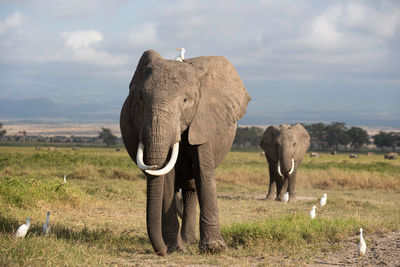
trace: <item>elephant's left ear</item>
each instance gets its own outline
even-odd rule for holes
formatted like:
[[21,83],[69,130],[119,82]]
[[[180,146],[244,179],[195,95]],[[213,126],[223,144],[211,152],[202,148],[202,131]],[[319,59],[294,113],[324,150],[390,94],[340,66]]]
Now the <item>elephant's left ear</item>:
[[297,146],[298,146],[297,150],[294,152],[296,153],[295,158],[302,158],[306,152],[310,144],[310,136],[305,128],[300,124],[295,124],[297,125],[292,126],[292,128],[295,128],[298,134],[298,142]]
[[185,61],[197,67],[200,83],[200,99],[191,124],[189,128],[189,142],[193,145],[207,143],[211,138],[222,132],[224,127],[231,128],[237,121],[243,117],[246,112],[247,105],[251,98],[250,97],[233,65],[225,57],[199,57]]

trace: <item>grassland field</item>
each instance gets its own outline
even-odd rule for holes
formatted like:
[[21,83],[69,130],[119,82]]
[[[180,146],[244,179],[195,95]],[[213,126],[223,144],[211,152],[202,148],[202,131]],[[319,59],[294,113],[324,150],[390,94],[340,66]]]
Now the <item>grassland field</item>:
[[[129,157],[125,150],[117,151],[105,148],[82,148],[78,151],[63,147],[58,151],[36,150],[32,147],[20,147],[0,146],[0,266],[130,266],[159,265],[178,266],[187,265],[228,266],[317,264],[317,260],[333,264],[332,260],[341,261],[340,257],[346,257],[349,265],[356,264],[355,257],[359,227],[363,228],[367,245],[373,243],[375,237],[400,232],[400,160],[384,160],[382,155],[367,156],[362,154],[358,159],[350,159],[348,154],[322,154],[321,158],[305,157],[297,173],[298,194],[303,200],[288,204],[265,200],[268,186],[268,168],[265,158],[260,156],[259,151],[232,151],[217,169],[218,201],[222,234],[229,248],[218,254],[201,254],[196,244],[188,245],[186,253],[175,253],[163,258],[155,255],[147,236],[145,220],[146,184],[145,177]],[[25,222],[27,217],[32,217],[31,226],[25,239],[16,240],[13,236],[18,226]],[[308,215],[312,205],[316,204],[325,191],[328,195],[327,207],[317,209],[317,218],[311,221]],[[51,233],[47,237],[41,234],[47,211],[51,212]],[[345,242],[350,242],[350,248],[334,259],[328,258],[331,254],[343,250]],[[63,182],[63,176],[67,174],[67,184]]]

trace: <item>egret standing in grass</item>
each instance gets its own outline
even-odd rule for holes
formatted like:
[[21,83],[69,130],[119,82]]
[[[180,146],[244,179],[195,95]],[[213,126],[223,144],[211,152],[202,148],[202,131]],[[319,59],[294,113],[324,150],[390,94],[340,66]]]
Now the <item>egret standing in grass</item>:
[[324,193],[322,199],[321,197],[320,201],[319,205],[320,203],[320,207],[322,207],[326,205],[327,199],[327,193]]
[[64,183],[66,183],[66,176],[68,175],[64,175]]
[[283,201],[285,204],[288,202],[289,198],[289,192],[287,192],[284,194]]
[[27,219],[26,223],[20,226],[17,230],[15,236],[17,238],[21,238],[25,237],[30,226],[30,218],[27,218]]
[[181,51],[180,52],[176,58],[174,59],[177,61],[182,62],[184,61],[184,57],[185,49],[183,48],[178,48],[176,49]]
[[49,233],[51,226],[49,223],[50,211],[47,211],[47,217],[45,222],[43,226],[43,234],[46,235]]
[[312,210],[310,212],[310,218],[313,219],[314,219],[316,215],[316,210],[315,212],[316,207],[315,204],[312,208]]
[[365,241],[363,237],[363,230],[364,229],[360,228],[360,241],[358,245],[358,256],[360,260],[365,254],[366,252],[366,245]]

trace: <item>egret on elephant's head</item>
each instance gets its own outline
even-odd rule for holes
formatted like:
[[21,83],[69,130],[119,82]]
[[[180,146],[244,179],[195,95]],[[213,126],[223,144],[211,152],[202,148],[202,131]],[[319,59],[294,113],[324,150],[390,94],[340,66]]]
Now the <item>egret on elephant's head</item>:
[[178,48],[176,49],[181,51],[180,52],[175,59],[176,61],[183,62],[184,60],[185,49],[183,48]]

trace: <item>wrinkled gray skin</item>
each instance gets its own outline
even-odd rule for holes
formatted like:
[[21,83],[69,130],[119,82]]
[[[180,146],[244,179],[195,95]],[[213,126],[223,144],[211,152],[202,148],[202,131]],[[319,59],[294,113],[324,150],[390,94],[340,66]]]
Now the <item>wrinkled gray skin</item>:
[[[132,159],[136,162],[136,156],[139,140],[144,146],[144,164],[150,165],[164,166],[169,159],[171,148],[178,141],[180,145],[178,159],[172,171],[162,176],[147,175],[147,229],[150,240],[156,253],[163,256],[175,250],[184,250],[180,237],[191,243],[195,238],[196,202],[200,204],[200,248],[204,251],[218,251],[226,246],[220,231],[216,192],[215,169],[229,151],[234,139],[237,122],[245,113],[250,98],[238,74],[230,62],[223,57],[198,57],[179,62],[162,58],[156,51],[149,50],[143,53],[129,87],[130,91],[121,111],[120,124],[123,141]],[[180,232],[174,195],[182,187],[184,207],[182,219],[182,227]]]
[[[296,177],[297,169],[301,162],[310,144],[310,136],[304,127],[300,124],[292,125],[285,124],[278,126],[271,126],[266,129],[261,140],[260,145],[264,151],[269,165],[269,172],[270,180],[268,193],[266,197],[268,199],[274,199],[282,201],[284,195],[288,190],[289,194],[289,201],[296,201],[296,195],[295,189],[296,185]],[[294,160],[294,171],[290,174],[289,174],[292,164],[292,157]],[[282,177],[278,172],[278,161],[280,166]]]

